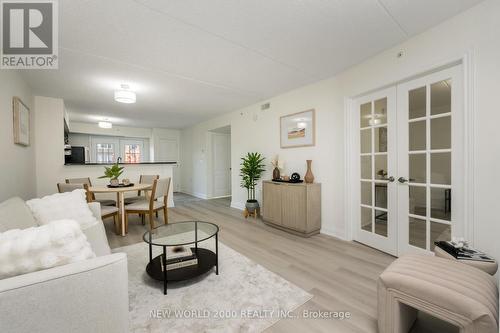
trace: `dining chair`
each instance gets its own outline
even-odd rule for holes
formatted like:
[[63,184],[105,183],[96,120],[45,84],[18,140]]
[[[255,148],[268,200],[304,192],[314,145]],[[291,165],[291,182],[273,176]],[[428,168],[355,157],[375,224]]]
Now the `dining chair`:
[[[65,180],[67,184],[87,184],[89,188],[90,187],[93,186],[89,177],[86,178],[70,178]],[[98,202],[103,206],[116,206],[116,201],[111,199],[96,199],[95,194],[91,192],[92,201],[94,201]]]
[[[59,193],[71,192],[77,189],[85,189],[87,202],[92,202],[92,194],[89,190],[89,186],[85,183],[58,183],[57,185]],[[114,224],[116,233],[119,234],[119,230],[120,226],[119,227],[118,213],[119,211],[117,207],[111,206],[103,206],[101,203],[101,218],[104,219],[109,217],[113,217]]]
[[[128,205],[141,200],[147,199],[146,194],[149,190],[139,190],[137,194],[137,196],[126,197],[124,200],[125,205]],[[159,175],[140,175],[139,182],[139,184],[146,184],[153,185],[154,181],[157,179],[159,179]],[[141,195],[141,192],[144,192],[144,195]]]
[[[151,192],[151,196],[147,199],[140,200],[133,203],[125,206],[125,233],[129,232],[128,231],[128,214],[148,215],[149,217],[150,228],[153,229],[154,227],[154,214],[159,211],[163,210],[164,219],[164,223],[168,225],[168,214],[167,210],[168,196],[171,178],[163,178],[161,179],[156,179],[154,180]],[[161,197],[164,201],[158,201]]]

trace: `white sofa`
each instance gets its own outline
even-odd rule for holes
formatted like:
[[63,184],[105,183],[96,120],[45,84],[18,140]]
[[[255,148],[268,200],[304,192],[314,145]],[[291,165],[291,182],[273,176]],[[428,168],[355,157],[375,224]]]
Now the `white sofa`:
[[[87,333],[92,332],[121,333],[129,331],[127,256],[123,253],[111,253],[100,215],[100,203],[90,203],[89,206],[100,223],[83,230],[97,257],[92,259],[0,280],[0,333],[63,332],[76,332]],[[15,228],[22,229],[37,225],[29,209],[21,198],[12,198],[0,204],[0,232]]]

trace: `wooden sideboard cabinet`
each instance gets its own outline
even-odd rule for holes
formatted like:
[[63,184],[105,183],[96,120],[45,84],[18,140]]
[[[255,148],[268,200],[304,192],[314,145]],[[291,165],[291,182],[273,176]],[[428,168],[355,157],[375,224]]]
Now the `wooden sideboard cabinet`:
[[302,183],[287,183],[268,181],[263,181],[263,197],[262,218],[264,222],[281,229],[303,236],[310,236],[319,232],[321,227],[321,184],[317,183],[310,184]]

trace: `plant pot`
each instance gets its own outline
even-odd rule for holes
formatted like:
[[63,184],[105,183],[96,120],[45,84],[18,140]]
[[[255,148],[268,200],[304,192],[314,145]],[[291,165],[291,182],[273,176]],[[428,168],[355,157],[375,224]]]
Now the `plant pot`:
[[253,213],[255,210],[259,208],[259,204],[257,200],[253,200],[247,200],[246,204],[245,205],[246,208],[249,213]]
[[114,186],[118,186],[119,184],[119,180],[117,179],[111,179],[110,181],[110,185]]

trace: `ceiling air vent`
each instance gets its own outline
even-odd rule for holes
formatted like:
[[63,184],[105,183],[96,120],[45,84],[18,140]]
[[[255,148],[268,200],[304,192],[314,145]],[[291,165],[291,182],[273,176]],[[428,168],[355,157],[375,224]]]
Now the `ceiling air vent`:
[[266,110],[270,108],[270,103],[266,103],[261,105],[261,110]]

